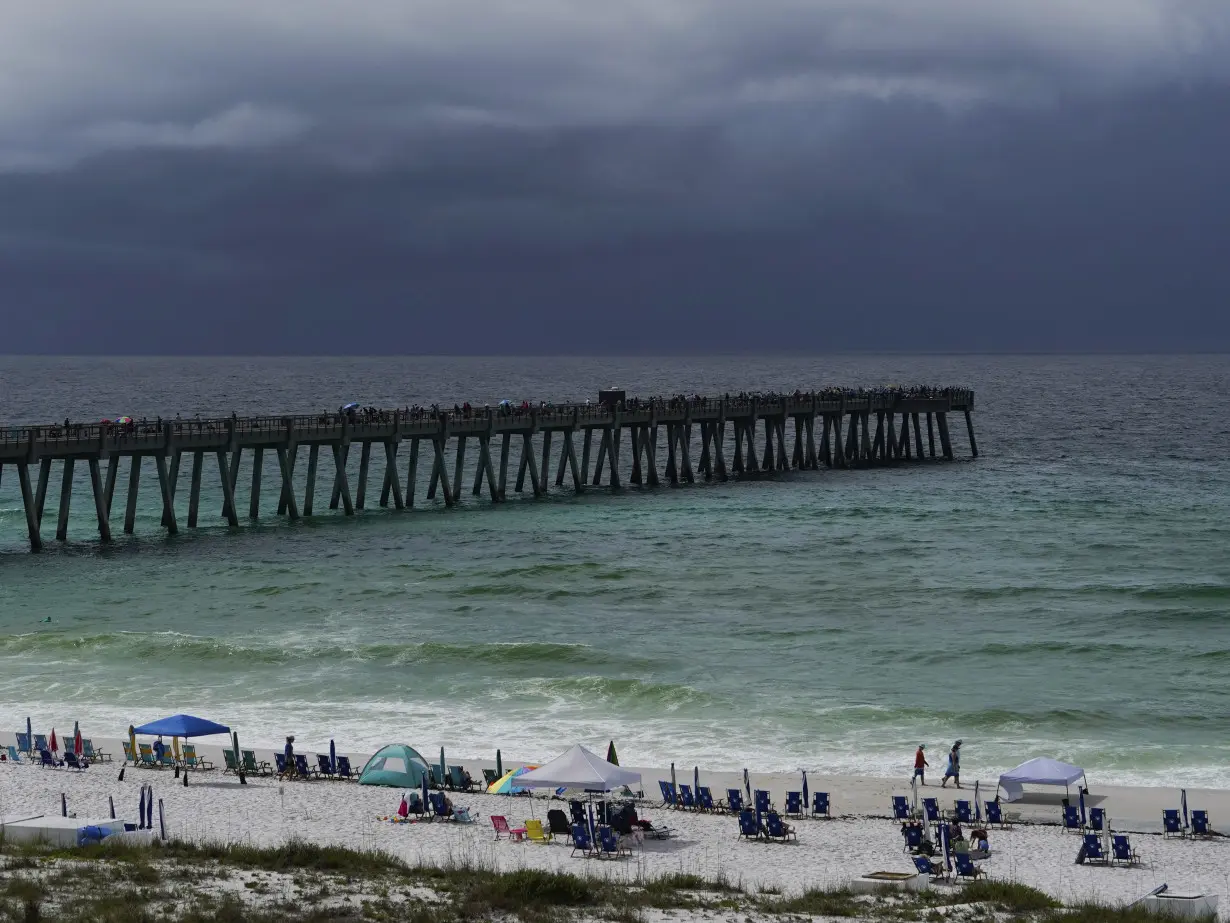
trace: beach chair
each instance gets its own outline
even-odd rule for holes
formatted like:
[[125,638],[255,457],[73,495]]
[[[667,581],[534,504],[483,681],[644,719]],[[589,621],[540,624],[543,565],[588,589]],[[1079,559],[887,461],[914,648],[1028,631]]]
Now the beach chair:
[[1208,812],[1205,810],[1193,810],[1191,814],[1191,835],[1194,837],[1210,837],[1215,834],[1210,825]]
[[572,827],[572,834],[573,848],[571,854],[572,858],[576,856],[578,852],[584,857],[588,858],[594,854],[594,849],[588,828],[586,824],[574,824]]
[[131,763],[135,766],[139,764],[139,758],[133,751],[130,742],[126,740],[122,742],[122,746],[125,760]]
[[336,775],[332,763],[328,754],[316,754],[317,764],[317,773],[318,777],[324,777],[330,779],[336,779]]
[[15,734],[16,742],[16,747],[19,751],[28,755],[32,754],[30,735],[23,732],[18,732]]
[[62,768],[64,765],[63,761],[57,760],[50,751],[44,748],[39,751],[39,764],[40,768]]
[[506,817],[502,815],[492,815],[490,819],[492,823],[496,840],[500,839],[502,835],[507,835],[511,837],[511,829]]
[[183,765],[187,768],[202,771],[208,771],[215,768],[213,763],[198,756],[195,750],[195,745],[186,743],[182,747],[183,761]]
[[727,810],[733,814],[740,814],[744,808],[743,795],[742,791],[737,788],[727,789]]
[[716,812],[720,808],[715,804],[710,787],[702,786],[697,789],[697,805],[700,810],[708,812]]
[[571,827],[568,817],[563,810],[556,808],[548,811],[547,815],[548,829],[552,837],[558,836],[571,837]]
[[[241,750],[242,764],[243,773],[261,776],[272,775],[273,769],[267,761],[257,761],[254,750]],[[341,762],[343,758],[339,758],[339,766]]]
[[972,824],[974,820],[973,816],[972,803],[968,800],[954,800],[954,817],[959,823],[968,824]]
[[923,829],[921,825],[910,823],[902,825],[901,831],[904,841],[904,851],[909,852],[914,852],[921,846],[923,838]]
[[276,752],[274,754],[276,777],[282,778],[293,772],[293,766],[288,768],[284,754]]
[[675,789],[671,784],[664,780],[659,780],[660,790],[663,801],[663,807],[672,808],[676,808],[680,807],[678,796]]
[[83,738],[82,743],[83,754],[86,759],[93,763],[112,762],[111,756],[107,753],[101,750],[95,749],[90,738]]
[[1102,847],[1101,839],[1096,833],[1086,833],[1083,837],[1082,845],[1076,862],[1107,864],[1108,859]]
[[8,745],[7,748],[8,760],[14,763],[24,763],[24,760],[22,759],[17,747],[13,745]]
[[773,807],[770,800],[770,794],[768,790],[754,790],[754,799],[753,804],[756,810],[763,814],[772,811]]
[[946,871],[942,862],[935,862],[930,857],[922,856],[916,856],[912,859],[919,874],[928,876],[931,883],[935,883],[945,881],[947,877]]
[[497,782],[499,778],[494,770],[490,769],[484,769],[483,774],[484,780],[488,788]]
[[1140,860],[1139,856],[1131,845],[1127,835],[1112,835],[1112,851],[1111,862],[1127,867],[1139,864]]
[[923,798],[924,816],[928,823],[939,823],[941,820],[938,798]]
[[892,815],[894,820],[902,821],[910,819],[910,809],[909,802],[906,796],[892,796]]
[[1163,815],[1163,834],[1165,838],[1176,837],[1183,837],[1186,831],[1183,828],[1179,810],[1175,809],[1164,809],[1162,813]]
[[455,790],[468,792],[473,790],[473,781],[467,782],[464,767],[459,766],[449,766],[448,769],[450,782]]
[[988,801],[984,803],[986,823],[989,826],[995,826],[1001,828],[1006,828],[1007,824],[1003,815],[1001,805],[995,801]]
[[1105,809],[1101,808],[1091,808],[1089,812],[1089,818],[1088,829],[1095,832],[1102,832],[1105,826]]
[[775,812],[770,812],[765,816],[766,838],[783,842],[797,838],[794,828],[784,822],[779,814]]
[[1066,831],[1079,832],[1083,832],[1083,825],[1080,819],[1079,810],[1077,806],[1068,805],[1063,807],[1062,818],[1062,826]]
[[162,768],[169,768],[174,769],[178,766],[171,747],[165,747],[161,757],[157,757],[157,761]]
[[697,803],[693,794],[691,786],[681,783],[678,787],[678,798],[679,806],[684,809],[693,810],[697,808]]
[[223,774],[238,774],[241,768],[236,759],[234,750],[224,748],[222,751],[224,763],[224,767]]
[[755,839],[760,839],[761,835],[761,831],[757,823],[755,812],[750,808],[745,808],[740,812],[739,819],[740,828],[739,835],[750,840]]
[[585,827],[588,823],[587,815],[584,804],[578,800],[574,799],[569,801],[569,806],[571,825],[580,824]]
[[65,751],[63,763],[68,768],[79,770],[89,769],[89,764],[83,756],[79,758],[74,751],[69,750]]
[[550,832],[543,829],[542,821],[535,819],[526,819],[524,823],[525,832],[528,839],[532,842],[544,844],[549,844],[552,838]]
[[598,842],[599,848],[598,857],[603,858],[622,858],[631,855],[631,850],[623,845],[620,838],[610,826],[599,826],[598,831]]
[[438,771],[438,767],[434,765],[429,765],[428,769],[429,775],[429,783],[431,787],[441,791],[444,787],[444,782],[440,777]]
[[35,734],[33,744],[34,751],[50,750],[46,735],[40,734]]
[[357,781],[358,776],[352,769],[348,757],[342,756],[337,756],[337,779],[345,781]]
[[429,793],[429,797],[431,801],[433,820],[438,819],[449,820],[453,818],[453,810],[449,809],[445,796],[442,792],[440,793]]
[[812,815],[814,817],[832,818],[830,794],[826,792],[816,792],[813,794]]
[[159,762],[155,757],[151,745],[142,743],[138,743],[138,747],[140,760],[140,765],[150,768],[162,768]]
[[786,792],[786,799],[783,813],[787,816],[794,817],[803,817],[802,795],[801,792]]
[[307,761],[306,755],[300,754],[295,755],[295,771],[302,779],[311,779],[314,774]]
[[980,877],[985,877],[986,873],[985,871],[976,866],[970,855],[966,853],[957,853],[955,856],[955,877],[959,880],[963,878],[971,880],[975,880]]

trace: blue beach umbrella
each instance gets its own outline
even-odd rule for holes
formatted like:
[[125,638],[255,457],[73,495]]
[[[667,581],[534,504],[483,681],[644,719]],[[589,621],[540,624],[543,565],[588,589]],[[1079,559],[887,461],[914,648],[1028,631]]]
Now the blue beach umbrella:
[[804,811],[806,812],[810,810],[810,805],[807,774],[805,769],[801,770],[802,776],[802,799]]
[[1080,817],[1082,826],[1086,825],[1087,819],[1086,814],[1085,793],[1084,788],[1080,787],[1079,804]]
[[699,770],[698,766],[694,766],[694,783],[693,788],[694,796],[699,800]]
[[1184,829],[1188,828],[1189,824],[1188,806],[1187,801],[1186,789],[1181,789],[1181,805]]
[[139,818],[139,829],[144,829],[145,807],[145,786],[143,785],[140,790],[139,806],[139,810],[138,814]]
[[146,829],[152,830],[152,817],[154,802],[154,797],[152,785],[148,787],[148,793],[146,801]]
[[333,773],[336,773],[337,769],[337,764],[335,743],[333,739],[330,740],[330,768]]
[[752,797],[751,793],[750,776],[747,768],[745,768],[743,773],[745,790],[749,801],[750,801]]
[[29,752],[33,752],[33,745],[32,726],[31,719],[27,717],[26,725],[27,735],[27,741],[29,749]]

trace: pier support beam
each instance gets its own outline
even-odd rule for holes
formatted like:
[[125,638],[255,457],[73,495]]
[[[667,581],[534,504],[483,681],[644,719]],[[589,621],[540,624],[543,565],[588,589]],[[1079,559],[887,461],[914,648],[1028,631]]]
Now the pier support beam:
[[174,508],[174,497],[172,491],[171,481],[165,454],[160,453],[155,455],[155,465],[160,487],[164,516],[164,521],[169,535],[177,535],[178,529]]
[[950,433],[947,423],[947,414],[944,412],[937,412],[936,416],[940,437],[941,445],[943,456],[946,460],[953,460],[954,456],[951,442]]
[[231,527],[238,527],[238,520],[234,495],[234,485],[231,474],[227,451],[219,449],[216,453],[224,501],[223,506],[223,515]]
[[289,472],[289,477],[282,479],[282,484],[277,511],[278,515],[288,514],[291,502],[295,503],[297,509],[297,500],[295,496],[293,480],[294,472],[297,461],[298,445],[292,441],[288,441],[287,445],[278,449],[279,452],[284,451],[287,457]]
[[920,417],[918,413],[913,413],[912,418],[915,447],[915,456],[917,460],[921,461],[924,457],[922,438],[920,424]]
[[[345,479],[346,466],[348,462],[349,445],[343,446],[333,445],[335,460],[335,476],[330,499],[329,509],[334,510],[338,509],[341,499],[342,483]],[[337,464],[338,456],[338,450],[340,450],[340,465]]]
[[[181,464],[181,451],[177,449],[172,449],[172,458],[169,473],[169,485],[171,498],[173,504],[176,493],[180,466]],[[164,508],[161,524],[165,527],[169,527],[169,516],[171,515],[168,510]]]
[[279,446],[276,450],[282,479],[283,491],[282,495],[285,500],[289,517],[292,521],[299,519],[299,511],[297,501],[294,494],[292,481],[293,473],[293,463],[288,449]]
[[142,457],[138,454],[134,454],[130,458],[129,481],[124,524],[123,528],[125,533],[132,534],[135,529],[135,519],[141,469],[141,461]]
[[936,457],[933,422],[933,412],[927,411],[927,430],[929,450],[929,457],[933,459]]
[[417,471],[420,446],[420,438],[416,437],[410,440],[410,447],[405,494],[406,506],[413,509],[417,483]]
[[359,477],[355,499],[355,508],[361,510],[365,508],[372,442],[368,440],[361,443]]
[[303,516],[308,517],[313,515],[313,505],[316,482],[319,451],[319,443],[314,443],[309,446],[307,477],[305,492],[305,499],[303,507]]
[[540,476],[538,482],[543,493],[547,492],[550,463],[550,450],[552,439],[552,430],[544,430],[542,438],[542,447],[541,470]]
[[967,408],[964,413],[969,441],[971,449],[972,457],[978,458],[978,450],[972,420],[971,411]]
[[35,500],[37,521],[41,527],[52,462],[50,456],[40,459],[40,464],[37,489]]
[[259,511],[261,487],[263,468],[263,447],[256,447],[253,452],[253,457],[251,483],[251,492],[249,506],[249,519],[259,519]]
[[104,489],[105,508],[108,519],[110,516],[114,493],[117,480],[120,461],[120,456],[116,455],[112,455],[108,463]]
[[70,456],[63,459],[63,467],[61,491],[58,514],[56,537],[57,541],[66,541],[73,483],[73,474],[76,460]]
[[204,453],[201,449],[193,452],[193,469],[190,484],[189,508],[187,526],[192,529],[197,528],[199,508],[201,482],[204,459]]
[[[386,475],[384,492],[391,492],[396,510],[405,510],[405,504],[401,484],[396,472],[396,457],[399,444],[391,440],[384,443],[385,452]],[[387,507],[387,499],[382,495],[382,505]]]
[[41,551],[43,546],[39,529],[35,495],[31,485],[28,463],[20,460],[17,465],[19,482],[31,550],[33,552]]
[[445,448],[447,440],[447,435],[440,435],[432,439],[434,458],[432,472],[427,492],[427,499],[434,499],[438,483],[442,487],[444,503],[449,506],[453,505],[454,499],[453,493],[449,483],[445,455]]
[[506,432],[502,434],[500,460],[500,464],[497,488],[498,488],[498,496],[501,501],[506,500],[506,488],[509,460],[511,449],[511,432]]
[[345,515],[350,516],[355,515],[346,470],[346,453],[341,445],[334,445],[332,449],[335,466],[335,488],[343,504]]
[[100,538],[103,543],[111,542],[111,536],[99,461],[96,457],[89,457],[88,464],[91,487],[94,500]]
[[587,425],[584,429],[584,439],[582,452],[581,473],[581,478],[584,483],[588,483],[591,448],[592,437],[593,433],[593,427]]

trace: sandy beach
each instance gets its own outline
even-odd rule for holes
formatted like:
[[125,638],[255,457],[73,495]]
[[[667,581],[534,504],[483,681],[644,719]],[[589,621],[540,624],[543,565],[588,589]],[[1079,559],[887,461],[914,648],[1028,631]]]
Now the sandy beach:
[[[570,857],[570,848],[559,843],[548,846],[494,839],[489,816],[500,814],[514,821],[544,816],[552,804],[544,797],[455,794],[452,799],[478,815],[477,824],[433,823],[392,824],[380,819],[397,809],[399,790],[329,781],[289,782],[249,777],[247,786],[219,770],[192,773],[187,788],[168,771],[128,767],[121,782],[118,763],[103,763],[82,772],[47,770],[27,765],[0,764],[1,815],[35,811],[59,814],[61,792],[78,817],[106,817],[113,797],[118,817],[135,817],[141,783],[150,783],[165,807],[168,836],[181,839],[275,845],[291,839],[386,851],[411,863],[468,863],[496,870],[539,868],[632,878],[682,872],[733,881],[748,889],[794,893],[817,887],[835,887],[872,870],[911,870],[897,825],[887,818],[891,794],[908,794],[905,780],[809,776],[810,790],[831,792],[835,819],[797,821],[798,842],[783,845],[745,842],[738,838],[735,818],[660,809],[656,780],[669,777],[669,769],[641,768],[647,795],[641,814],[677,834],[666,841],[645,841],[626,862],[599,862]],[[1230,890],[1230,839],[1196,841],[1165,839],[1160,835],[1161,808],[1179,806],[1176,789],[1102,788],[1092,778],[1089,804],[1105,807],[1116,831],[1130,832],[1143,864],[1129,869],[1075,865],[1079,839],[1058,827],[1059,807],[1039,804],[1005,806],[1021,819],[1008,830],[991,830],[992,857],[982,865],[992,878],[1009,879],[1038,888],[1066,903],[1089,900],[1123,904],[1160,885],[1222,895],[1223,919]],[[1209,810],[1214,828],[1230,816],[1230,792],[1188,789],[1189,807]],[[799,775],[752,774],[752,786],[769,789],[780,806],[788,789],[799,789]],[[742,773],[701,772],[701,782],[719,793],[742,782]],[[972,796],[972,779],[961,793],[930,784],[925,791],[948,809],[956,796]],[[447,757],[479,777],[490,762]],[[94,738],[94,745],[115,754],[122,752],[119,740]],[[222,765],[220,748],[197,745],[199,754]],[[679,781],[690,781],[693,767],[677,767]],[[272,761],[272,753],[257,748],[258,758]],[[362,766],[364,754],[352,754],[355,766]]]

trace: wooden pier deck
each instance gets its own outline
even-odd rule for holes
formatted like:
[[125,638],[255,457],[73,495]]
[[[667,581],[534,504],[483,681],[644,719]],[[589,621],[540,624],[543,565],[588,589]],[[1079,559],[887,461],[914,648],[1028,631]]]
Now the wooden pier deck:
[[[350,516],[367,505],[373,454],[378,457],[381,507],[414,508],[421,475],[427,480],[425,497],[451,506],[461,501],[468,484],[471,496],[503,502],[511,468],[515,466],[515,492],[529,488],[536,498],[549,492],[553,466],[555,487],[575,491],[684,484],[798,469],[867,467],[956,457],[948,414],[964,413],[970,455],[978,454],[972,419],[974,392],[965,388],[868,391],[838,390],[736,398],[648,400],[437,411],[424,409],[307,415],[0,427],[0,483],[15,468],[31,551],[43,548],[42,523],[54,461],[61,466],[55,538],[67,541],[74,481],[85,464],[99,541],[110,542],[113,500],[123,459],[127,459],[127,490],[122,529],[135,532],[143,462],[152,459],[161,509],[161,528],[173,535],[181,528],[177,503],[182,473],[188,476],[187,528],[196,528],[201,518],[202,483],[208,465],[220,489],[222,519],[232,527],[240,525],[239,471],[245,452],[250,460],[249,519],[261,517],[262,480],[270,461],[278,496],[277,515],[294,519],[316,515],[321,448],[327,450],[328,507]],[[306,449],[306,476],[300,468],[301,448]],[[358,447],[358,472],[353,472],[352,451]],[[476,443],[476,454],[466,456],[470,442]]]

